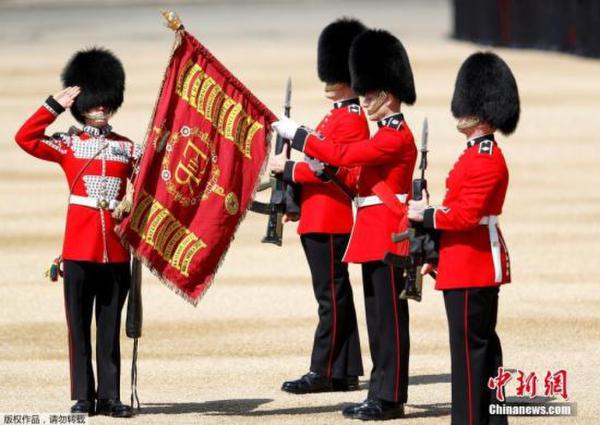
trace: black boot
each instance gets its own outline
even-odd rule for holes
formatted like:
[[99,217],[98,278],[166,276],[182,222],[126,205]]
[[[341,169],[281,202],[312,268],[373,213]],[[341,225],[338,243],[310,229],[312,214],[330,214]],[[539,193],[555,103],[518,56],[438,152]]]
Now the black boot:
[[329,379],[315,372],[311,371],[300,378],[296,380],[283,382],[282,390],[290,393],[301,394],[337,391],[349,391],[358,389],[358,377],[353,376],[339,379],[337,378]]
[[369,404],[365,404],[358,408],[353,417],[354,419],[367,420],[382,420],[395,419],[404,416],[404,405],[400,403],[389,402],[384,400],[376,400]]
[[333,387],[331,381],[317,373],[311,371],[300,378],[296,380],[283,382],[282,390],[288,392],[298,394],[315,393],[332,391]]
[[122,403],[120,400],[113,400],[99,399],[97,406],[97,414],[120,418],[128,418],[133,416],[133,412],[131,407]]
[[359,382],[358,377],[354,376],[350,376],[348,377],[339,379],[334,377],[332,380],[332,385],[333,391],[353,391],[359,389]]
[[76,414],[87,414],[90,416],[94,415],[95,411],[94,401],[86,400],[79,400],[71,407],[70,412]]
[[353,404],[343,409],[342,412],[343,416],[349,418],[354,418],[357,413],[363,406],[375,403],[375,401],[370,399],[367,399],[362,402],[363,403]]

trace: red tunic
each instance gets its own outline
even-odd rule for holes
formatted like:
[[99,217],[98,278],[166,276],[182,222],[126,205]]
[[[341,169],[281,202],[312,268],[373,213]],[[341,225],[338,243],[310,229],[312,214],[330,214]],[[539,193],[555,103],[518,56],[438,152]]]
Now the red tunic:
[[[332,182],[317,176],[311,166],[310,161],[287,161],[283,179],[302,185],[300,204],[300,217],[298,229],[299,234],[315,233],[346,234],[351,232],[353,221],[352,204],[348,196],[336,185]],[[319,124],[316,130],[328,143],[352,143],[369,138],[369,126],[364,113],[359,105],[358,99],[351,99],[345,101],[335,102],[334,107]],[[343,170],[342,175],[349,171]]]
[[[412,177],[417,155],[417,151],[412,133],[400,113],[379,123],[380,129],[372,138],[349,144],[329,143],[317,135],[309,133],[306,129],[300,128],[296,133],[292,144],[294,148],[304,152],[308,155],[335,166],[348,167],[360,167],[358,173],[348,172],[340,176],[347,186],[355,187],[359,197],[375,196],[374,187],[383,183],[395,194],[410,194]],[[386,205],[380,204],[358,208],[357,214],[349,244],[344,258],[344,262],[362,263],[382,260],[388,251],[400,255],[406,255],[408,251],[408,243],[393,244],[390,234],[407,230],[406,203],[399,204],[399,208],[395,212]]]
[[[66,176],[69,187],[73,187],[72,194],[88,198],[111,200],[120,200],[126,192],[126,182],[132,171],[132,164],[138,153],[135,145],[128,139],[110,131],[110,127],[103,129],[85,127],[83,132],[76,134],[59,133],[52,136],[45,135],[46,128],[55,121],[58,114],[47,101],[23,124],[14,138],[21,148],[30,154],[38,158],[58,163]],[[100,263],[129,261],[129,253],[113,230],[117,223],[109,210],[71,204],[68,208],[62,255],[63,259],[87,261]],[[89,160],[104,146],[106,146],[89,164],[77,179],[77,176]]]
[[[508,171],[503,154],[493,139],[493,135],[488,135],[470,141],[467,148],[460,157],[450,172],[446,182],[447,191],[442,207],[428,208],[424,214],[424,226],[441,230],[440,255],[436,288],[440,290],[494,286],[510,282],[510,270],[508,253],[500,231],[495,224],[480,224],[481,220],[489,221],[489,216],[499,216],[502,211],[509,180]],[[497,257],[496,266],[493,256],[492,242],[494,232],[497,232]]]

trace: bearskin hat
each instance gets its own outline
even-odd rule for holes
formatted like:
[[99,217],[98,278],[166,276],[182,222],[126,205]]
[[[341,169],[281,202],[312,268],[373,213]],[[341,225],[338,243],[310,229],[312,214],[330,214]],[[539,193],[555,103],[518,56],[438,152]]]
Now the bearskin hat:
[[478,52],[468,57],[462,65],[458,73],[451,105],[452,114],[457,118],[472,116],[477,117],[482,121],[491,125],[506,135],[510,134],[516,129],[520,114],[520,103],[517,83],[508,65],[496,54],[489,52]]
[[125,84],[125,71],[120,61],[111,51],[101,48],[91,48],[75,53],[64,68],[61,76],[64,87],[73,86],[79,86],[81,91],[71,108],[71,112],[77,121],[84,123],[85,119],[83,114],[92,107],[103,106],[114,112],[123,104]]
[[406,50],[402,44],[395,36],[384,30],[367,30],[355,38],[350,51],[350,70],[352,82],[352,87],[356,93],[363,95],[367,92],[381,90],[391,93],[403,103],[411,105],[416,101],[416,95],[413,74]]
[[349,53],[352,42],[355,37],[367,29],[359,20],[348,18],[341,18],[327,25],[322,31],[319,37],[318,44],[317,61],[318,75],[320,80],[326,83],[342,83],[351,84],[351,80],[349,68]]

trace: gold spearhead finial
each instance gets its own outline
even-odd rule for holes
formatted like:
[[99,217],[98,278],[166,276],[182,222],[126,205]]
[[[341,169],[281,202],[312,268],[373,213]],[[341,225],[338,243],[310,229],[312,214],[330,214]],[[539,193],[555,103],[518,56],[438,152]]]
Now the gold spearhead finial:
[[165,20],[165,25],[172,30],[175,31],[183,30],[184,26],[181,20],[176,12],[171,11],[162,9],[161,13]]

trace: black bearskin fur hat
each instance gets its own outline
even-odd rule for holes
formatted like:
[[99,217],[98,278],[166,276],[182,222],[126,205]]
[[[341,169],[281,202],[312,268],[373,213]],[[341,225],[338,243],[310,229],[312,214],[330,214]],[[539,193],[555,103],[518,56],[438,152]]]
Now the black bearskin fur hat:
[[324,28],[321,33],[318,42],[317,64],[319,79],[326,83],[342,83],[351,84],[351,80],[349,66],[349,53],[352,42],[356,36],[367,29],[359,20],[348,18],[341,18],[331,23]]
[[355,38],[350,51],[350,70],[352,81],[352,87],[356,93],[362,95],[370,91],[382,90],[392,94],[403,103],[411,105],[416,101],[416,95],[413,75],[407,53],[402,44],[395,36],[384,30],[367,30]]
[[101,48],[92,48],[82,50],[73,55],[63,70],[61,78],[64,87],[79,86],[81,91],[71,108],[71,112],[77,121],[85,123],[84,113],[91,108],[101,106],[109,108],[112,112],[116,112],[123,102],[125,85],[125,71],[120,61],[111,51]]
[[452,114],[457,118],[472,116],[477,117],[482,121],[491,125],[506,135],[510,134],[516,129],[520,114],[520,102],[517,84],[512,72],[506,63],[496,54],[489,52],[478,52],[468,57],[462,65],[458,73],[451,105]]

